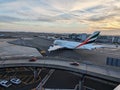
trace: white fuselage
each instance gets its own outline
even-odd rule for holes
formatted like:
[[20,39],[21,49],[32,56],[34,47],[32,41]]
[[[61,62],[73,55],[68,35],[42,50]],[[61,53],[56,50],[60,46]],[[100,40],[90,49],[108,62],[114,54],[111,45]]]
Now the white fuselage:
[[81,46],[77,48],[75,47],[81,44],[80,42],[71,41],[61,40],[55,40],[54,43],[54,45],[61,46],[65,48],[72,49],[89,49],[90,50],[94,48],[93,44],[86,44]]

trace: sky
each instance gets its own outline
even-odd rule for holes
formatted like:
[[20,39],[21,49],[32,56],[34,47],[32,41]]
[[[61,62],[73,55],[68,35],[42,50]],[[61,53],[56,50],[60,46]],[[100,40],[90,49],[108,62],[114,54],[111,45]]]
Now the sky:
[[116,35],[120,35],[120,0],[0,0],[0,31],[22,31],[41,32],[45,32],[64,33],[81,33],[85,32],[86,33],[90,33],[94,31],[101,31],[103,35],[104,34]]

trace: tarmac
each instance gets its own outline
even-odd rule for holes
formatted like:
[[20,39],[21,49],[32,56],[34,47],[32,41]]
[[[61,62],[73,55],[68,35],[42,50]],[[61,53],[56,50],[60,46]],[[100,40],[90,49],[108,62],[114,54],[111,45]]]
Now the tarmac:
[[71,61],[79,61],[77,62],[81,61],[92,64],[101,65],[107,66],[106,65],[106,59],[107,57],[118,58],[120,59],[120,54],[119,56],[120,50],[120,46],[117,47],[117,49],[115,45],[108,45],[110,44],[106,45],[110,47],[106,48],[102,48],[91,50],[81,50],[83,49],[77,50],[60,50],[54,51],[50,53],[47,51],[50,45],[53,44],[53,40],[51,40],[43,38],[34,38],[30,40],[18,40],[12,41],[9,43],[20,45],[32,47],[37,48],[39,51],[44,50],[47,52],[47,56],[49,57],[53,57],[66,58],[70,60]]
[[3,59],[8,59],[19,58],[23,58],[38,57],[42,57],[42,56],[37,50],[37,49],[30,47],[20,46],[8,43],[6,42],[8,41],[12,41],[10,39],[6,40],[2,39],[0,39],[0,58]]

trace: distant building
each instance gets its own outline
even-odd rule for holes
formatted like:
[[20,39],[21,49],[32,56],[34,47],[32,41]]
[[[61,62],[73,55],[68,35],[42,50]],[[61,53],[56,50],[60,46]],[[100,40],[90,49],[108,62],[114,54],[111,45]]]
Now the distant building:
[[78,34],[72,33],[74,34],[70,34],[69,37],[71,39],[76,40],[83,41],[87,38],[87,34],[83,33],[84,34]]
[[99,36],[97,40],[96,38],[96,42],[105,43],[111,43],[109,42],[113,39],[108,36]]
[[119,36],[118,42],[120,45],[120,38]]
[[5,35],[4,34],[0,34],[0,37],[4,37]]
[[105,43],[115,43],[120,44],[120,36],[99,36],[97,40],[96,41],[96,42]]
[[87,37],[88,35],[85,33],[79,35],[76,37],[82,41],[84,41]]
[[69,35],[69,38],[72,39],[76,39],[77,35],[78,34],[73,33]]
[[112,39],[112,43],[120,43],[120,36],[113,36]]
[[[107,36],[103,35],[102,36],[98,36],[98,39],[97,37],[96,42],[103,43],[109,43],[120,44],[120,36],[109,36],[105,35]],[[80,34],[72,33],[74,34],[70,34],[69,37],[70,39],[78,41],[84,41],[89,35],[85,33]]]

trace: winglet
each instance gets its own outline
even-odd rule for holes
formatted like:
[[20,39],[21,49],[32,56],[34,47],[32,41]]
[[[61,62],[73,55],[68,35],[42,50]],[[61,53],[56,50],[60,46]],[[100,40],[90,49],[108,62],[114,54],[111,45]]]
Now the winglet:
[[100,31],[95,31],[94,33],[89,36],[86,40],[74,48],[78,48],[83,45],[87,44],[92,43],[96,40],[100,33]]

